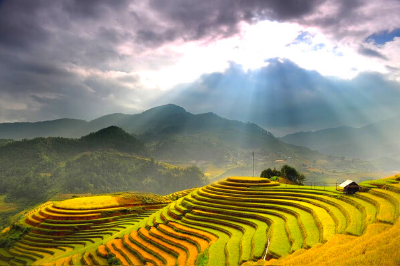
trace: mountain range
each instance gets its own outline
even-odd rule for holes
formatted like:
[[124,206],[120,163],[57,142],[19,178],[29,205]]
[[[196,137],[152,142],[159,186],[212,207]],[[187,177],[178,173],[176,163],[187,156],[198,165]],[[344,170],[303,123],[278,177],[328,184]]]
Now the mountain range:
[[367,125],[359,128],[347,127],[341,127],[325,129],[312,132],[301,132],[290,134],[279,139],[285,142],[306,147],[327,154],[331,154],[337,156],[341,156],[371,160],[376,160],[382,158],[387,160],[400,159],[400,141],[399,137],[400,127],[400,115],[391,119],[386,120]]
[[[238,170],[238,166],[246,166],[246,173],[230,172],[226,174],[250,174],[252,161],[252,153],[255,152],[255,167],[257,172],[269,167],[281,167],[282,162],[297,167],[304,171],[309,171],[316,179],[325,178],[328,171],[333,173],[346,172],[368,172],[377,170],[370,164],[360,161],[348,161],[340,160],[336,157],[327,158],[330,153],[324,154],[318,151],[313,151],[314,147],[303,147],[296,143],[286,143],[287,139],[278,139],[271,133],[255,124],[225,119],[213,113],[193,114],[179,106],[170,104],[152,108],[139,114],[110,114],[88,122],[83,120],[71,119],[62,119],[32,123],[6,123],[0,124],[0,139],[9,139],[19,140],[40,137],[57,137],[78,138],[111,126],[117,126],[133,136],[144,144],[146,154],[164,162],[181,165],[193,165],[212,164],[220,166],[224,171],[233,167]],[[8,140],[2,141],[6,144]]]
[[299,157],[305,158],[320,157],[318,153],[305,148],[287,144],[277,139],[269,132],[254,124],[225,119],[213,113],[207,113],[195,115],[176,105],[169,104],[150,109],[139,114],[130,115],[117,113],[104,116],[88,122],[83,120],[71,119],[61,119],[49,121],[30,123],[6,123],[0,124],[0,139],[11,139],[18,140],[39,137],[58,137],[77,138],[110,126],[114,125],[135,136],[146,144],[157,158],[179,160],[183,159],[202,160],[222,160],[229,159],[234,156],[239,157],[238,153],[248,150],[255,150],[274,160],[279,158],[290,157],[294,158]]
[[[83,120],[69,118],[38,122],[0,123],[0,139],[9,139],[18,140],[39,137],[57,137],[78,138],[88,134],[113,125],[118,127],[146,142],[157,141],[158,145],[153,147],[161,152],[166,140],[176,142],[179,135],[179,142],[185,142],[181,137],[190,135],[193,142],[193,135],[197,141],[218,142],[223,142],[221,149],[225,149],[225,145],[253,149],[268,145],[268,151],[276,151],[275,157],[290,156],[289,150],[301,148],[286,145],[282,142],[305,147],[329,155],[341,156],[371,160],[383,157],[396,159],[400,159],[400,143],[398,139],[398,133],[400,129],[400,116],[368,125],[360,128],[349,127],[345,126],[314,131],[293,133],[277,139],[269,132],[254,124],[225,119],[213,113],[207,113],[195,115],[176,105],[170,104],[149,109],[139,114],[130,115],[118,113],[106,115],[88,122]],[[301,149],[301,151],[310,154],[308,150]]]

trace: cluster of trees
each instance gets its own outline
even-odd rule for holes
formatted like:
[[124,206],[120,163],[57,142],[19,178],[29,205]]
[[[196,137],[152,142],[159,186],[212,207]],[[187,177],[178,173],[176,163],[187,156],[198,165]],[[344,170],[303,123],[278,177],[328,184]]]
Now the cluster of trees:
[[69,193],[81,193],[88,192],[101,193],[121,191],[142,191],[151,192],[159,194],[168,194],[178,190],[189,189],[187,188],[203,186],[207,183],[207,179],[199,168],[195,166],[185,168],[173,167],[157,161],[153,159],[144,159],[113,151],[96,151],[98,152],[86,153],[78,158],[67,162],[64,168],[59,168],[54,174],[54,178],[59,179],[62,183],[62,190]]
[[305,178],[304,174],[299,173],[296,169],[288,165],[283,165],[280,171],[275,168],[274,169],[268,168],[262,171],[260,177],[262,177],[270,179],[276,176],[280,176],[298,184],[302,184],[305,180]]
[[277,170],[276,168],[272,169],[270,168],[266,168],[268,169],[263,170],[261,173],[260,177],[271,179],[273,177],[278,176],[276,177],[282,176],[281,171]]

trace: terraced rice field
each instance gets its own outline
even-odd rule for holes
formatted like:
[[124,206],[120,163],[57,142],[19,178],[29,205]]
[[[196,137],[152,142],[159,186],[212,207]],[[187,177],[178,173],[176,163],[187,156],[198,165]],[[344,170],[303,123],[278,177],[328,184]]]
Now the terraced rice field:
[[101,265],[108,264],[105,259],[97,255],[96,250],[98,246],[113,239],[125,231],[129,232],[141,221],[152,214],[158,209],[165,206],[164,200],[143,206],[142,202],[130,205],[120,205],[116,202],[120,199],[114,199],[110,196],[100,196],[96,197],[81,198],[58,202],[48,202],[31,211],[18,223],[20,227],[27,228],[29,232],[21,237],[11,248],[0,248],[0,265],[45,265],[94,264]]
[[[239,265],[245,261],[284,257],[298,250],[311,248],[319,243],[325,243],[338,234],[343,234],[359,236],[364,233],[368,225],[377,222],[393,224],[398,217],[399,195],[394,192],[375,188],[367,192],[361,192],[354,196],[347,195],[330,189],[307,189],[289,185],[281,186],[277,183],[272,182],[259,178],[232,177],[193,191],[189,194],[155,213],[141,225],[146,229],[141,228],[134,234],[130,233],[130,238],[139,241],[147,241],[147,253],[153,253],[161,256],[160,261],[167,265],[185,265],[184,260],[174,252],[175,260],[166,254],[159,251],[163,240],[167,245],[171,238],[166,241],[161,238],[157,241],[150,241],[141,231],[150,232],[165,228],[177,234],[177,224],[192,234],[191,230],[196,230],[197,236],[202,237],[206,244],[195,252],[187,250],[187,258],[191,258],[191,263],[198,253],[204,252],[200,257],[208,257],[207,265]],[[131,252],[136,255],[143,264],[155,262],[144,256],[143,251]],[[177,238],[178,244],[183,238]],[[205,237],[204,233],[209,233],[208,237]],[[181,243],[181,247],[188,245]],[[109,249],[108,254],[113,254]]]
[[[8,250],[0,250],[0,260],[6,261],[11,265],[49,262],[47,265],[69,265],[74,264],[95,265],[112,264],[135,265],[239,265],[246,262],[284,258],[293,253],[298,254],[308,249],[312,250],[329,241],[336,241],[340,235],[355,239],[367,232],[367,226],[376,223],[388,227],[395,223],[399,214],[400,196],[394,185],[392,190],[387,187],[396,183],[384,181],[385,187],[372,185],[368,191],[360,192],[355,195],[346,195],[331,188],[306,188],[290,185],[284,185],[261,178],[231,177],[201,188],[173,194],[165,197],[175,201],[156,211],[146,212],[140,215],[127,212],[123,213],[121,207],[111,207],[106,210],[98,209],[63,209],[51,203],[43,206],[26,217],[25,222],[35,228]],[[55,259],[48,260],[49,254]],[[101,215],[107,213],[107,218]]]
[[172,200],[176,200],[180,198],[185,196],[195,190],[195,188],[191,188],[193,189],[182,190],[184,191],[178,191],[165,196],[163,197],[166,199]]

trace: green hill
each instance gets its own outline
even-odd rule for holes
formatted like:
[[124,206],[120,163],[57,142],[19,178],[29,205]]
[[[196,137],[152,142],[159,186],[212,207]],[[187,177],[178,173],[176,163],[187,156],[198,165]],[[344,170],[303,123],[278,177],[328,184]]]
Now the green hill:
[[116,126],[110,126],[100,130],[83,137],[78,141],[88,149],[114,149],[119,151],[134,152],[138,154],[146,154],[146,149],[143,143],[135,137],[133,135],[129,134],[120,128]]

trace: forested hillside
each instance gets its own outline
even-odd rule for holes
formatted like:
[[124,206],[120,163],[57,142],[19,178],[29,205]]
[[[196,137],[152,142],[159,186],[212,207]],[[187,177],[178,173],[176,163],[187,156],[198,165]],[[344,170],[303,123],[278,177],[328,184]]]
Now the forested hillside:
[[56,138],[37,138],[30,140],[14,141],[0,147],[0,194],[7,194],[5,201],[24,201],[31,202],[42,201],[57,193],[99,193],[125,190],[136,191],[147,191],[162,194],[170,193],[176,190],[205,185],[204,175],[198,167],[189,167],[185,169],[157,162],[155,159],[149,158],[147,149],[141,141],[117,127],[113,126],[88,135],[78,139]]

